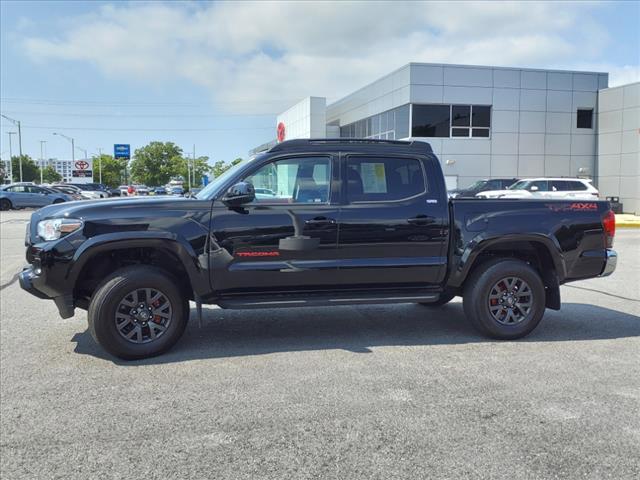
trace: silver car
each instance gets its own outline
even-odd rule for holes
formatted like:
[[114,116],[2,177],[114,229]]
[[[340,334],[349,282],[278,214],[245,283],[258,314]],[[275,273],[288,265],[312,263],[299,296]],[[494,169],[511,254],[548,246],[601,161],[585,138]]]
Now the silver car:
[[38,208],[51,204],[64,202],[74,200],[69,195],[36,185],[30,184],[13,184],[4,186],[0,190],[0,210],[8,210],[15,208],[33,207]]

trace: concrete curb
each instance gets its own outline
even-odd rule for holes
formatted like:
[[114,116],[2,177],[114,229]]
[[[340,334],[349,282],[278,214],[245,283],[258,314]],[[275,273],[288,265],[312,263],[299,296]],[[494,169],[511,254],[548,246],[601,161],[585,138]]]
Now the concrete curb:
[[629,214],[617,214],[616,217],[616,227],[623,228],[640,228],[640,216],[633,215]]

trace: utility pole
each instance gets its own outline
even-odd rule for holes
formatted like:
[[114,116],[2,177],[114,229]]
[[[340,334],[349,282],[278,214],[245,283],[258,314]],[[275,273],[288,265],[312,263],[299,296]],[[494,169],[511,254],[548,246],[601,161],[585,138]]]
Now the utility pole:
[[193,144],[193,160],[192,164],[193,182],[194,186],[197,187],[196,181],[195,168],[195,161],[196,157],[195,148],[195,144]]
[[16,132],[7,132],[7,133],[9,137],[9,176],[11,184],[13,182],[12,171],[12,145],[11,136],[16,134]]
[[0,116],[8,120],[17,126],[18,131],[19,149],[19,163],[20,177],[20,181],[21,183],[23,179],[22,158],[22,152],[21,129],[21,122],[12,118],[8,117],[5,115],[0,114]]
[[102,148],[98,148],[99,156],[99,183],[102,184]]
[[41,149],[40,156],[40,180],[41,185],[43,182],[43,178],[44,158],[45,156],[43,152],[45,148],[43,148],[46,143],[46,141],[40,140],[40,151]]

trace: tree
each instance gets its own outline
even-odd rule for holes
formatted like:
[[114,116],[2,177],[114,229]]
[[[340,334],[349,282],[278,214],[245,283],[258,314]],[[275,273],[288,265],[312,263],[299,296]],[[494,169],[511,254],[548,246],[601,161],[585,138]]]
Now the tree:
[[22,181],[27,182],[32,182],[40,179],[40,173],[38,165],[27,155],[22,155],[22,157],[18,156],[14,156],[11,158],[12,164],[12,172],[13,182],[20,182],[20,157],[22,161]]
[[229,163],[222,161],[216,161],[211,170],[212,174],[214,179],[221,175],[226,171],[237,164],[244,160],[241,158],[237,158]]
[[46,166],[43,170],[42,174],[43,182],[48,183],[53,183],[58,182],[62,180],[62,176],[51,166]]
[[159,142],[155,141],[143,147],[135,150],[133,159],[131,162],[130,167],[132,178],[137,182],[152,186],[166,184],[171,178],[180,173],[176,169],[181,166],[182,152],[181,148],[171,142]]
[[112,155],[102,154],[103,155],[93,157],[93,177],[95,182],[98,182],[100,178],[100,167],[102,170],[102,183],[110,187],[115,188],[122,184],[124,181],[124,174],[127,162],[127,159],[115,159]]
[[175,167],[176,175],[188,180],[185,182],[188,186],[189,171],[193,167],[191,174],[194,181],[194,186],[198,186],[201,185],[203,176],[211,172],[213,168],[208,164],[209,157],[205,156],[201,156],[194,160],[182,157],[176,160],[176,165]]

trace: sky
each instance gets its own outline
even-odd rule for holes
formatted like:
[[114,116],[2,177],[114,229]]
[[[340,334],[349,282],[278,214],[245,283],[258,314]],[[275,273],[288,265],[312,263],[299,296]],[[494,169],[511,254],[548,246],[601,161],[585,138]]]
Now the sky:
[[[22,122],[23,152],[39,159],[42,145],[46,157],[71,158],[70,143],[53,132],[70,136],[90,156],[100,151],[112,153],[114,143],[130,143],[132,150],[153,141],[173,141],[189,154],[206,155],[213,161],[246,157],[249,149],[276,138],[276,115],[306,96],[325,96],[330,103],[410,62],[425,62],[582,70],[608,72],[610,87],[640,80],[640,2],[391,2],[213,2],[191,1],[156,2],[0,1],[0,112]],[[8,132],[17,128],[4,118],[0,124],[0,156],[9,157]],[[17,136],[13,136],[13,154],[17,153]],[[76,159],[85,155],[78,149]]]

